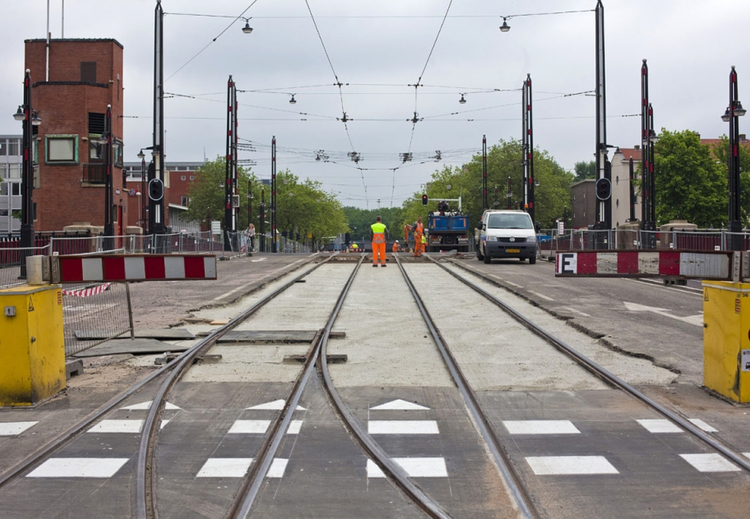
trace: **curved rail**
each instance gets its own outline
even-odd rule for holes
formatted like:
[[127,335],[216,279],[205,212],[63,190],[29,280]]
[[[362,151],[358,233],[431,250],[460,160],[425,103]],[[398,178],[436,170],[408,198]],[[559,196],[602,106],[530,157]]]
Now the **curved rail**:
[[[653,400],[637,389],[573,348],[535,324],[497,298],[446,267],[433,258],[428,258],[447,272],[502,309],[534,333],[544,339],[563,353],[571,358],[594,375],[615,387],[619,388],[645,404],[688,432],[745,470],[750,472],[750,461],[743,456],[724,445],[690,422],[671,410]],[[458,266],[472,272],[459,265]]]
[[157,517],[155,507],[155,473],[153,459],[161,415],[165,405],[167,396],[178,380],[185,374],[195,358],[208,349],[221,337],[301,279],[332,259],[334,255],[322,261],[277,289],[231,320],[225,325],[218,329],[213,331],[206,337],[176,358],[172,363],[175,368],[162,383],[150,407],[148,415],[144,423],[138,454],[136,472],[136,518],[141,519],[153,519]]
[[[411,480],[404,470],[390,459],[385,452],[362,427],[349,411],[332,382],[326,358],[327,344],[332,327],[343,303],[353,278],[353,275],[348,284],[328,322],[323,334],[319,363],[324,382],[324,386],[335,410],[342,420],[345,426],[386,476],[430,517],[437,519],[450,519],[449,515],[417,486]],[[362,264],[361,259],[357,268]]]
[[506,486],[521,516],[528,519],[533,519],[540,516],[526,490],[522,484],[518,475],[512,465],[493,430],[491,423],[485,414],[468,382],[449,349],[397,255],[394,255],[404,278],[436,344],[469,411],[471,416],[487,446]]

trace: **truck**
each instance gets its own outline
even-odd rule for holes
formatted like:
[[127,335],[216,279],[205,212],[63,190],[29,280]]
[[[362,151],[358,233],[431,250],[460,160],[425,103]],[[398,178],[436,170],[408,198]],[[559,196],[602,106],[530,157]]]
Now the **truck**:
[[[461,252],[468,252],[470,243],[469,226],[469,214],[463,214],[459,211],[446,210],[445,206],[441,206],[441,210],[429,213],[428,218],[428,225],[426,231],[426,252],[434,252],[454,250]],[[440,203],[448,206],[444,201]]]

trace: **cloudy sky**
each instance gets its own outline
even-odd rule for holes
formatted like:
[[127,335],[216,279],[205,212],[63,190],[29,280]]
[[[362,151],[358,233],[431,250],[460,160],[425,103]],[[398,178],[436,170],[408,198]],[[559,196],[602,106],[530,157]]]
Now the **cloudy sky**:
[[[483,134],[490,144],[521,136],[521,83],[528,73],[533,80],[535,145],[546,150],[567,170],[581,160],[593,160],[595,99],[584,93],[594,90],[594,0],[306,0],[163,0],[165,15],[165,91],[177,95],[165,101],[167,161],[199,161],[225,154],[226,81],[231,73],[239,90],[239,138],[256,143],[255,152],[241,152],[240,159],[256,161],[253,168],[259,177],[269,177],[271,136],[277,137],[279,170],[288,168],[299,177],[319,180],[345,204],[371,208],[397,206],[420,190],[435,169],[466,162],[480,150]],[[728,103],[728,76],[732,65],[737,66],[741,101],[750,90],[750,47],[746,42],[750,3],[745,0],[604,0],[605,12],[608,143],[629,148],[639,142],[639,115],[641,61],[648,58],[655,127],[673,130],[691,129],[711,139],[729,131],[720,118]],[[124,45],[125,135],[126,161],[137,161],[138,150],[151,144],[154,0],[64,0],[64,36],[68,38],[114,38]],[[11,117],[22,98],[24,39],[45,37],[48,0],[0,0],[0,14],[5,23],[0,38],[3,65],[0,92],[0,134],[20,134],[21,127]],[[61,37],[63,0],[49,0],[52,38]],[[244,20],[231,20],[245,11],[254,32],[243,34]],[[504,16],[508,16],[509,33],[498,31]],[[317,150],[323,150],[329,162],[315,161]],[[357,165],[346,156],[356,151],[362,159]],[[402,162],[402,154],[412,152],[412,161]],[[419,123],[410,122],[416,110]],[[294,93],[297,104],[288,103]]]

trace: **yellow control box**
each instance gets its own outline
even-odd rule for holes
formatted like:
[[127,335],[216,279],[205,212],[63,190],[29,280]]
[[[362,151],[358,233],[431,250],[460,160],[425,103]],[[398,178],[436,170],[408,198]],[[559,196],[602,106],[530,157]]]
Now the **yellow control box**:
[[711,281],[703,281],[704,315],[704,382],[705,386],[735,401],[742,403],[750,402],[750,283]]
[[23,286],[0,290],[0,371],[0,406],[32,406],[66,388],[65,357],[63,323],[62,288],[58,285],[35,287]]

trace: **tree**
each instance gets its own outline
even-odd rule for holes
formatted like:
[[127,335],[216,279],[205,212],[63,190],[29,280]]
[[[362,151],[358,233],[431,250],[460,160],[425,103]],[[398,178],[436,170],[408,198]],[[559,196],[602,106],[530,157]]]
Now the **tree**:
[[658,141],[654,146],[655,192],[657,226],[674,219],[685,219],[703,228],[724,226],[727,220],[728,197],[727,178],[726,172],[716,160],[709,145],[701,144],[699,135],[693,131],[671,132],[663,128]]
[[587,162],[582,161],[574,163],[574,169],[575,175],[574,182],[576,182],[587,179],[596,178],[597,176],[596,165],[596,161],[591,161]]
[[348,225],[351,241],[365,241],[369,240],[370,234],[370,226],[376,221],[376,217],[380,215],[390,234],[390,238],[395,240],[402,236],[403,222],[403,210],[400,208],[389,208],[373,209],[367,210],[348,206],[343,209]]
[[[276,226],[279,233],[286,233],[292,239],[311,236],[314,241],[324,241],[322,238],[335,236],[346,231],[346,220],[340,204],[333,195],[323,191],[320,183],[309,180],[302,181],[288,170],[277,173],[277,195]],[[196,181],[189,187],[190,204],[187,214],[191,221],[202,221],[210,209],[211,219],[221,220],[223,228],[225,201],[225,171],[226,163],[224,157],[218,157],[215,161],[206,162],[196,173]],[[271,196],[270,186],[262,185],[252,172],[247,172],[243,167],[238,167],[238,190],[241,207],[238,213],[238,223],[237,230],[242,231],[248,227],[247,207],[248,181],[251,180],[253,207],[251,217],[258,233],[260,229],[259,213],[261,201],[265,201],[265,219],[270,222]],[[266,232],[271,233],[270,225],[265,225]]]
[[[436,210],[436,203],[442,199],[463,197],[463,212],[470,214],[470,225],[475,227],[481,218],[482,210],[482,155],[477,153],[469,163],[460,168],[447,166],[433,173],[432,178],[426,190],[431,204],[424,208],[419,200],[421,193],[415,193],[415,200],[407,200],[404,204],[404,214],[411,223],[418,216],[426,217],[428,212]],[[514,209],[519,209],[523,200],[522,146],[519,140],[501,141],[489,148],[487,160],[487,179],[489,208],[505,209],[509,206]],[[544,229],[553,227],[555,220],[563,215],[563,206],[570,207],[570,186],[573,181],[573,174],[566,172],[546,151],[536,148],[534,156],[534,176],[539,185],[535,187],[535,217]],[[508,198],[508,181],[509,177],[511,189]]]

